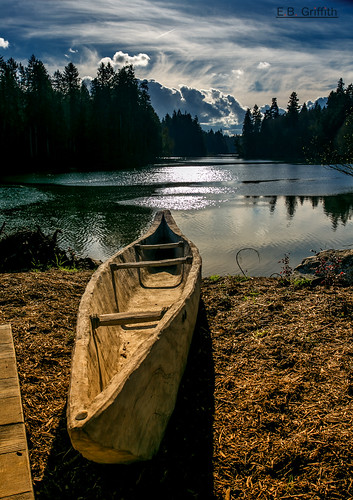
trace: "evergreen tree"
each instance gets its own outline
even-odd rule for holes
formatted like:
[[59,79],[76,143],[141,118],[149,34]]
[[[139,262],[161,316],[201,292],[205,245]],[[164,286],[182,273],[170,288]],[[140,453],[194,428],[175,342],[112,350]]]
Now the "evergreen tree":
[[339,94],[343,94],[344,92],[344,85],[345,85],[342,78],[341,77],[338,81],[336,93]]
[[262,115],[260,110],[256,103],[253,109],[252,114],[253,132],[256,134],[260,133],[262,120]]
[[[116,121],[117,119],[115,110],[113,106],[113,92],[117,81],[117,77],[114,69],[110,63],[107,64],[101,63],[97,71],[97,76],[92,81],[91,89],[92,97],[92,119],[91,123],[92,145],[93,154],[96,162],[101,162],[107,169],[109,164],[112,160],[116,161],[116,149],[120,141],[116,128]],[[118,138],[114,144],[113,137]]]
[[279,114],[279,110],[277,102],[277,98],[275,97],[271,99],[273,100],[272,101],[270,109],[270,115],[272,119],[274,119],[278,118]]
[[299,100],[296,92],[293,91],[290,96],[287,108],[287,116],[291,123],[294,124],[298,118],[300,105],[299,107]]
[[140,118],[138,122],[138,133],[139,143],[136,153],[140,155],[142,154],[150,161],[160,153],[162,148],[162,138],[160,121],[152,106],[149,94],[147,81],[142,81],[139,85],[139,98],[138,98]]
[[265,157],[269,154],[269,146],[271,139],[271,127],[270,127],[272,120],[270,112],[270,109],[266,109],[263,117],[261,125],[260,132],[257,142],[257,155]]
[[42,61],[38,60],[34,55],[30,58],[24,73],[26,93],[25,92],[26,104],[27,129],[30,157],[32,161],[35,161],[40,168],[45,168],[46,164],[50,157],[51,149],[55,140],[55,133],[54,128],[55,119],[53,113],[53,98],[54,96],[49,75]]
[[76,98],[80,90],[81,84],[78,70],[71,61],[64,69],[63,78],[62,77],[63,85],[62,90],[64,94],[68,96],[72,99]]
[[166,146],[169,146],[169,154],[177,156],[202,156],[206,154],[206,148],[204,140],[204,136],[197,117],[192,118],[189,113],[182,113],[179,108],[178,112],[174,110],[172,117],[168,115],[162,120],[163,136],[167,139],[167,143],[164,144],[164,149],[166,152]]
[[137,132],[138,122],[140,93],[139,90],[139,85],[134,73],[133,66],[129,65],[120,69],[117,75],[116,85],[114,91],[114,102],[113,104],[118,121],[116,127],[123,148],[118,153],[121,161],[125,162],[127,157],[133,155],[136,150],[135,137]]
[[54,72],[52,79],[52,86],[53,90],[57,93],[57,95],[61,97],[65,92],[64,87],[63,74],[58,70]]
[[66,127],[68,135],[67,148],[69,154],[74,156],[77,152],[78,144],[77,145],[78,136],[82,127],[84,127],[84,123],[81,122],[82,115],[81,112],[81,92],[80,94],[81,82],[77,68],[70,62],[64,69],[62,77],[62,91],[64,108],[67,127]]
[[346,118],[351,111],[352,105],[352,101],[348,93],[344,92],[344,83],[341,77],[337,85],[337,90],[330,93],[328,98],[326,110],[323,117],[323,131],[325,135],[325,139],[326,143],[331,143],[338,132],[338,131],[343,124]]
[[211,130],[207,132],[203,132],[205,146],[206,148],[207,154],[226,154],[230,152],[229,150],[227,138],[223,134],[221,129],[215,132],[211,129]]
[[244,118],[242,130],[242,140],[240,145],[241,147],[241,153],[245,158],[252,156],[254,153],[254,126],[253,117],[250,108],[247,108]]
[[264,114],[263,120],[261,126],[261,131],[262,133],[266,131],[265,130],[268,124],[272,118],[271,116],[270,109],[267,109]]
[[302,106],[300,111],[300,115],[307,115],[308,111],[305,101]]
[[249,137],[254,131],[253,119],[252,114],[250,108],[247,108],[244,118],[242,131],[243,137]]
[[353,85],[351,82],[347,87],[345,91],[346,94],[351,101],[353,100]]
[[24,113],[24,107],[19,76],[19,66],[12,58],[5,62],[0,56],[0,143],[2,150],[15,151],[19,154],[23,153]]

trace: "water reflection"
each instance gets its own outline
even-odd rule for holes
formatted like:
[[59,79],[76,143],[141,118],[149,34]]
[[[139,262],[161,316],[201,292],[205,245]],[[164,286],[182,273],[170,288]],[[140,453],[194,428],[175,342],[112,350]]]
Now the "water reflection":
[[352,216],[353,196],[352,194],[345,194],[338,196],[328,196],[322,199],[324,212],[330,219],[332,223],[332,228],[335,230],[340,222],[345,226]]
[[[335,230],[341,222],[344,226],[352,218],[353,212],[353,193],[339,195],[318,197],[319,196],[286,196],[282,198],[285,200],[286,212],[287,218],[292,219],[295,215],[298,205],[303,206],[307,201],[311,206],[314,209],[322,205],[324,214],[332,221],[332,229]],[[260,204],[264,202],[264,201],[268,203],[270,213],[274,213],[276,209],[277,200],[282,197],[274,196],[270,197],[250,196],[245,197],[252,205]]]
[[260,259],[248,252],[242,255],[244,268],[252,275],[268,275],[279,270],[279,260],[289,251],[292,265],[296,265],[314,249],[344,247],[352,244],[353,180],[339,173],[315,166],[261,163],[248,164],[229,158],[215,159],[198,159],[181,163],[178,158],[179,165],[165,163],[134,171],[29,176],[15,179],[17,183],[0,185],[0,226],[5,219],[7,229],[40,226],[44,232],[52,232],[57,228],[62,229],[61,246],[69,246],[81,254],[104,260],[116,251],[137,238],[148,228],[157,210],[169,208],[181,229],[198,245],[202,254],[204,275],[240,272],[234,259],[240,248],[253,247],[259,251]]

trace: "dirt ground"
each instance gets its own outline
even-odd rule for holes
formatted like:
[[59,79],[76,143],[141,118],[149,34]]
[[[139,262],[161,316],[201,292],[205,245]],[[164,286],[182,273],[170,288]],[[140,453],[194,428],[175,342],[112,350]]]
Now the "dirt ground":
[[238,277],[204,279],[199,315],[187,367],[180,389],[177,404],[158,454],[152,461],[127,466],[94,464],[82,458],[71,446],[66,430],[65,416],[72,346],[74,342],[76,317],[79,301],[92,271],[52,271],[0,274],[0,323],[12,323],[36,499],[105,499],[134,500],[139,498],[188,499],[353,499],[353,331],[352,327],[353,305],[352,287],[322,286],[297,288],[276,278],[258,278],[245,280]]

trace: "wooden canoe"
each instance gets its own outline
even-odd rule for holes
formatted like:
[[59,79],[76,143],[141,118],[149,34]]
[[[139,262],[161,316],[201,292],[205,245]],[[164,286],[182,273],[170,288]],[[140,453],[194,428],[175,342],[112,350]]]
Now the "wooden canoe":
[[157,213],[149,231],[138,240],[127,246],[99,267],[92,277],[82,297],[78,313],[76,337],[71,366],[71,376],[67,410],[67,425],[72,444],[87,459],[101,463],[128,463],[152,458],[157,451],[175,405],[179,384],[185,368],[199,306],[201,277],[201,258],[195,245],[182,234],[168,210]]

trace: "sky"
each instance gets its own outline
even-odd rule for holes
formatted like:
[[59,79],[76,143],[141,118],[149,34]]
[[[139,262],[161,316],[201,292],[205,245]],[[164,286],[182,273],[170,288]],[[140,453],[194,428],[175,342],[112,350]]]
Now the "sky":
[[256,2],[233,0],[33,0],[1,0],[0,37],[0,55],[6,60],[11,57],[25,65],[33,54],[44,63],[50,74],[72,62],[76,65],[82,78],[95,78],[99,63],[109,61],[117,70],[126,64],[133,64],[137,78],[148,80],[152,103],[160,117],[177,108],[197,116],[204,128],[221,129],[230,133],[240,133],[245,109],[270,104],[273,97],[277,98],[279,106],[286,109],[290,94],[295,90],[301,103],[325,97],[336,88],[338,79],[342,77],[346,84],[353,83],[353,0],[344,0],[322,3],[311,0],[299,2],[265,0]]

